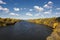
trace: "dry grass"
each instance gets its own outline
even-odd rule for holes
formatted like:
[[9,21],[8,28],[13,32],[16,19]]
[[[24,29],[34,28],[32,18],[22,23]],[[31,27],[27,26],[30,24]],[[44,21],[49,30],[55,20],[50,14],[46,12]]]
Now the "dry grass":
[[0,27],[3,27],[8,25],[12,25],[21,20],[16,19],[6,18],[0,18]]
[[56,19],[58,18],[43,18],[45,19],[40,19],[28,20],[30,22],[38,24],[43,24],[49,26],[53,28],[56,28],[58,24],[58,21]]

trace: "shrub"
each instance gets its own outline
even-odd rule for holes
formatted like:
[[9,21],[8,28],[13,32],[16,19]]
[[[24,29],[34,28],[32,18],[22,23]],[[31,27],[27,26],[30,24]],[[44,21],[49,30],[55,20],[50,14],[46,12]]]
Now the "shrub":
[[53,26],[53,28],[56,28],[58,24],[59,23],[54,23]]

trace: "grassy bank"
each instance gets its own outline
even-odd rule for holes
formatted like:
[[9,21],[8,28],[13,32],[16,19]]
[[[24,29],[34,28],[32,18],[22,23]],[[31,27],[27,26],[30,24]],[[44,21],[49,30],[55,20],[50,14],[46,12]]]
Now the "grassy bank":
[[27,20],[30,22],[38,24],[43,24],[51,27],[54,28],[59,24],[60,18],[60,17],[56,18],[55,17],[53,18],[46,18],[36,19],[32,20],[34,19]]
[[[54,30],[53,28],[53,31],[51,35],[47,37],[47,40],[60,40],[60,18],[56,18],[56,20],[58,24]],[[56,24],[55,23],[55,25],[56,25]]]
[[0,27],[3,27],[9,25],[13,25],[17,22],[21,20],[17,19],[15,19],[9,18],[0,18]]

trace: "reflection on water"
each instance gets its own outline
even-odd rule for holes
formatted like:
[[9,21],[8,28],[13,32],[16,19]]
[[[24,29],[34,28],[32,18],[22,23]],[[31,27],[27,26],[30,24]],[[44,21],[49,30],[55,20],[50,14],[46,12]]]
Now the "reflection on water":
[[16,40],[20,39],[21,40],[26,40],[24,39],[29,40],[45,40],[46,38],[47,37],[51,34],[52,30],[52,29],[43,25],[39,25],[27,22],[23,21],[19,22],[14,25],[8,26],[9,27],[0,28],[0,39],[4,40],[2,39],[6,40],[10,40],[8,39],[12,40]]

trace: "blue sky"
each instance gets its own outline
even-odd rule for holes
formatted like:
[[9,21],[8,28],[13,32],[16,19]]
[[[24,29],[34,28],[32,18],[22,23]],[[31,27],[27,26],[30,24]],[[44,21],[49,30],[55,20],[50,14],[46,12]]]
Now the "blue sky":
[[7,18],[11,18],[24,19],[33,19],[42,18],[55,17],[60,17],[60,0],[0,0],[0,17]]

